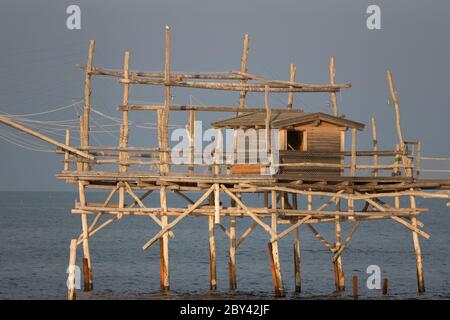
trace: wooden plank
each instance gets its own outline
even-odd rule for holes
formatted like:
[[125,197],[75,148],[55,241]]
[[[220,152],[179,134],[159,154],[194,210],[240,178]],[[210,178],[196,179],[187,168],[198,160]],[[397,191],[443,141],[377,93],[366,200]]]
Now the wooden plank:
[[7,118],[0,115],[0,123],[2,123],[13,128],[30,135],[49,143],[63,150],[89,160],[95,160],[95,157],[87,153],[57,141],[40,133],[30,129]]

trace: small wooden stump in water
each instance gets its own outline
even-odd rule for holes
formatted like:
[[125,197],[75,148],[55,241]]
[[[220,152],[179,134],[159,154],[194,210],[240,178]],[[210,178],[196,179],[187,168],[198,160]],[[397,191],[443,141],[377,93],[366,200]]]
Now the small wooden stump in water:
[[353,296],[354,300],[358,300],[358,276],[356,275],[354,275],[352,280],[353,288]]
[[387,295],[388,293],[388,278],[384,278],[383,281],[383,286],[382,291],[383,295]]

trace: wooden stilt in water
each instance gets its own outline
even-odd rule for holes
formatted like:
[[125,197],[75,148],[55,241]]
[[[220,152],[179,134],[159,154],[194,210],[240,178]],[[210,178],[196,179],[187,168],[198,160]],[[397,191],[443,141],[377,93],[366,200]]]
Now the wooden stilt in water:
[[382,291],[383,295],[387,295],[388,293],[388,278],[384,278],[383,280],[383,284]]
[[215,245],[214,228],[214,219],[213,215],[208,217],[209,221],[209,241],[210,263],[210,289],[214,291],[217,287],[216,268],[216,249]]
[[274,289],[276,297],[280,297],[283,295],[282,294],[279,289],[279,287],[277,281],[277,277],[276,270],[273,253],[273,245],[270,241],[268,244],[268,253],[270,265],[271,273],[274,286]]
[[[84,278],[84,291],[91,291],[93,287],[92,272],[92,266],[89,245],[89,230],[87,214],[82,214],[81,217],[82,228],[83,238],[83,255],[87,262],[87,269],[84,273],[84,276],[89,278]],[[79,181],[79,189],[80,203],[84,206],[86,206],[85,187],[85,181]]]
[[352,280],[353,288],[353,296],[354,300],[358,300],[358,276],[356,275],[354,275]]
[[[423,269],[420,243],[419,236],[416,232],[412,232],[414,250],[415,254],[416,262],[417,280],[418,286],[418,292],[421,294],[425,292],[425,286],[424,282]],[[416,209],[416,203],[415,198],[414,196],[410,196],[410,205],[412,209]],[[413,215],[411,218],[411,222],[414,227],[417,227],[417,220],[416,216]]]
[[76,257],[77,241],[76,239],[72,239],[70,245],[69,266],[69,270],[68,268],[69,273],[67,282],[68,290],[68,300],[74,300],[76,299],[75,286],[76,276],[75,272],[76,264]]
[[[344,291],[345,289],[345,277],[343,269],[342,256],[341,254],[333,263],[335,272],[335,280],[336,290],[337,292]],[[335,248],[338,249],[341,245],[341,227],[340,220],[339,216],[335,216]],[[340,211],[340,201],[338,198],[336,205],[336,211]]]
[[[299,237],[299,227],[298,227],[293,231],[294,233],[294,244],[293,248],[294,262],[295,287],[295,292],[301,293],[301,243]],[[292,204],[294,209],[298,209],[297,195],[296,194],[292,194]]]
[[[169,235],[166,231],[160,240],[160,276],[161,282],[160,284],[161,290],[166,291],[170,289],[169,268]],[[164,229],[168,225],[167,206],[167,200],[166,187],[161,185],[160,192],[160,203],[162,211],[161,220],[161,228]]]
[[[272,252],[272,257],[274,265],[276,278],[276,284],[277,288],[276,292],[277,296],[284,296],[284,288],[282,278],[280,262],[279,256],[278,239],[277,241],[273,241],[271,246]],[[278,217],[276,212],[272,214],[271,218],[272,230],[275,235],[277,231]],[[277,207],[276,195],[276,191],[272,191],[272,209],[276,209]]]
[[229,235],[230,239],[229,260],[229,280],[230,290],[235,290],[237,287],[236,263],[236,221],[237,217],[230,217],[230,224]]

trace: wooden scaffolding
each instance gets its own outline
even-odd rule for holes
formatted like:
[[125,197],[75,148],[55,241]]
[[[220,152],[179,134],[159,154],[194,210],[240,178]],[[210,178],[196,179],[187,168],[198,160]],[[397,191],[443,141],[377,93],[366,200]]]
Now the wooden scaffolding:
[[[295,291],[301,292],[301,249],[299,231],[301,226],[310,231],[329,250],[334,270],[336,291],[344,290],[346,284],[342,257],[360,223],[373,220],[388,219],[400,224],[412,233],[419,292],[425,292],[420,237],[429,238],[429,234],[423,231],[424,224],[417,218],[428,209],[416,207],[416,197],[449,198],[450,180],[421,178],[421,142],[404,141],[400,124],[400,110],[391,72],[387,73],[389,86],[396,117],[397,141],[395,150],[379,150],[375,118],[371,119],[373,142],[373,150],[357,150],[357,126],[347,126],[351,131],[351,149],[346,150],[343,142],[334,152],[297,150],[301,160],[277,163],[277,168],[286,168],[333,169],[334,174],[308,174],[307,170],[298,173],[282,169],[273,174],[261,175],[230,170],[234,163],[221,162],[221,153],[215,153],[213,164],[199,164],[194,161],[194,127],[198,112],[228,112],[239,115],[253,113],[262,114],[267,148],[270,155],[270,133],[273,115],[282,109],[270,106],[270,93],[287,93],[288,102],[281,111],[297,117],[300,112],[293,105],[294,93],[321,92],[330,94],[332,114],[321,118],[319,122],[343,119],[339,113],[336,95],[340,90],[352,87],[350,83],[336,83],[333,57],[329,62],[329,84],[309,84],[296,81],[296,66],[291,63],[289,80],[269,79],[249,73],[247,69],[249,37],[245,34],[240,71],[206,73],[179,73],[171,71],[170,44],[170,27],[165,30],[165,63],[163,72],[142,72],[130,70],[130,53],[125,51],[122,69],[116,70],[93,66],[94,42],[90,40],[86,65],[77,66],[85,71],[84,112],[80,119],[80,146],[70,146],[70,131],[66,130],[66,141],[62,143],[14,122],[8,118],[0,117],[0,122],[55,145],[64,157],[64,169],[56,177],[78,186],[79,198],[71,212],[81,216],[82,228],[79,237],[71,241],[70,248],[69,299],[75,299],[74,283],[77,246],[82,246],[83,260],[84,289],[88,291],[93,289],[93,267],[89,244],[94,235],[112,223],[126,216],[149,216],[161,229],[143,245],[143,250],[159,242],[160,250],[160,290],[170,290],[169,242],[179,221],[189,216],[205,217],[209,220],[210,288],[217,289],[215,231],[222,230],[229,239],[229,289],[237,289],[236,252],[252,231],[260,226],[267,234],[269,259],[276,296],[285,295],[281,269],[278,243],[289,234],[293,234]],[[111,77],[123,86],[123,99],[117,107],[122,116],[118,146],[95,146],[90,143],[91,81],[94,76]],[[239,104],[228,106],[204,105],[177,105],[172,103],[171,93],[176,87],[239,92]],[[158,148],[129,146],[129,111],[146,111],[155,112],[158,125]],[[190,157],[183,170],[176,170],[171,158],[171,148],[169,142],[169,117],[172,112],[185,112],[190,143],[188,150]],[[164,87],[164,102],[159,105],[130,105],[129,100],[131,85],[150,85]],[[260,107],[246,107],[247,92],[261,92],[265,98],[265,105]],[[327,239],[314,227],[321,223],[334,224],[335,239]],[[109,193],[102,204],[90,201],[88,190],[104,189]],[[241,197],[245,194],[263,194],[263,203],[257,206],[249,206]],[[186,201],[186,207],[171,207],[166,199],[169,191]],[[253,224],[239,237],[236,233],[238,218],[252,219]],[[143,201],[154,192],[159,192],[159,207],[149,207]],[[344,222],[352,225],[348,234],[341,234]],[[132,170],[137,165],[147,167],[148,171]],[[400,198],[406,198],[409,205],[402,208]],[[106,165],[117,165],[115,170],[101,169]],[[275,166],[269,159],[269,163],[258,163],[263,167]],[[199,195],[196,199],[191,198],[186,192]],[[340,161],[325,161],[330,157]]]

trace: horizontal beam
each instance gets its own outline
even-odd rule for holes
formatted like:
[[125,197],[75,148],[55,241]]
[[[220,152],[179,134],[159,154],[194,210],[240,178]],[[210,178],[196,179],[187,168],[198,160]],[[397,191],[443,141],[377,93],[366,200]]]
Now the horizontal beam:
[[[224,112],[266,112],[265,108],[259,108],[245,107],[245,109],[238,106],[217,106],[209,105],[211,106],[199,105],[171,105],[170,108],[171,111],[201,111]],[[164,109],[164,105],[130,105],[126,106],[122,105],[118,105],[118,110],[123,111],[155,111]],[[283,112],[302,113],[305,111],[299,109],[293,110],[282,109],[278,108],[273,110],[282,110]]]

